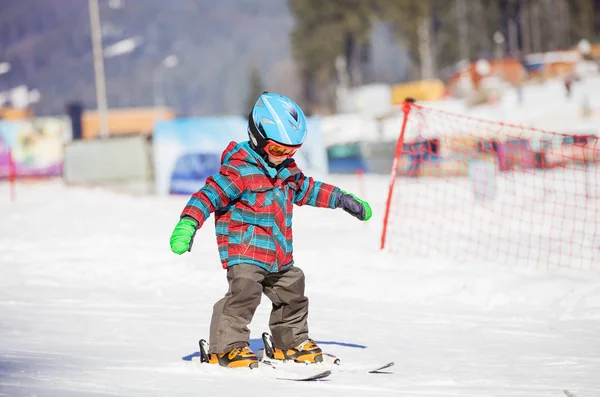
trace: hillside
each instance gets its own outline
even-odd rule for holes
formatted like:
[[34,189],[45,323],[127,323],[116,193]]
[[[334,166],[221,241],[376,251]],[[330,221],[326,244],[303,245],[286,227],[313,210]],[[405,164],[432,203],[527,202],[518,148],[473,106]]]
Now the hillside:
[[[120,0],[121,7],[110,7],[120,3],[100,0],[104,48],[126,39],[135,39],[138,45],[132,52],[108,58],[105,62],[109,107],[148,106],[153,104],[153,71],[167,55],[176,54],[180,64],[164,73],[166,103],[181,113],[197,115],[244,112],[248,68],[251,61],[260,67],[265,85],[283,92],[293,92],[296,88],[289,48],[288,34],[294,23],[284,0],[221,0],[217,2],[188,0]],[[95,96],[92,53],[87,0],[1,0],[0,5],[0,60],[12,64],[12,71],[0,77],[0,92],[24,84],[41,91],[41,99],[35,109],[38,114],[55,114],[63,112],[65,102],[76,99],[82,100],[88,108],[95,106]]]

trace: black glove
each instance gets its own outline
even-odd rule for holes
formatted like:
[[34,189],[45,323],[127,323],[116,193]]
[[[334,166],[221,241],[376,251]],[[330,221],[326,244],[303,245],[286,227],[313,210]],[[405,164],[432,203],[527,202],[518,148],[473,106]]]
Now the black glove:
[[358,219],[362,221],[368,221],[372,215],[372,211],[370,206],[367,202],[360,199],[354,195],[350,193],[344,191],[340,191],[336,199],[336,207],[341,208],[345,211]]

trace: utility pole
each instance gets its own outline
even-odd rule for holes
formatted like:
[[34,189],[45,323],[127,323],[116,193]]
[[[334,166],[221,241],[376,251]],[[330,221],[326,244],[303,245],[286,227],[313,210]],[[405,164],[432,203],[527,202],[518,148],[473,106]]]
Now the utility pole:
[[431,47],[431,19],[430,15],[425,15],[420,18],[418,27],[419,47],[419,52],[421,64],[421,79],[425,80],[434,78],[434,62]]
[[92,39],[94,68],[96,90],[97,106],[98,114],[100,125],[100,137],[104,138],[108,138],[107,105],[105,74],[104,67],[101,29],[98,2],[97,0],[89,0],[89,8],[90,26]]

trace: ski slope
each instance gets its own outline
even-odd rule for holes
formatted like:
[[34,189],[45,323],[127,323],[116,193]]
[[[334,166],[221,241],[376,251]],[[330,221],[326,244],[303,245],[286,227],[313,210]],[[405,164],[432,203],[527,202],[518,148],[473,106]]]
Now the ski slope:
[[[347,363],[367,363],[393,360],[397,363],[388,374],[335,373],[325,381],[301,383],[269,379],[251,371],[199,367],[180,360],[197,350],[197,339],[208,336],[212,305],[226,292],[227,284],[217,254],[212,221],[197,233],[193,251],[181,257],[170,253],[168,238],[188,197],[157,197],[120,194],[97,188],[68,188],[59,181],[17,185],[17,202],[10,203],[7,184],[0,181],[0,395],[5,396],[297,396],[446,396],[561,397],[565,388],[581,397],[600,396],[600,276],[598,272],[561,270],[543,271],[472,262],[456,263],[436,257],[414,258],[383,253],[377,250],[388,178],[370,176],[366,177],[366,198],[372,202],[375,218],[363,224],[340,210],[296,208],[295,217],[295,261],[306,273],[310,309],[309,324],[312,337]],[[267,329],[270,304],[265,297],[251,325],[253,339]],[[359,185],[353,177],[332,176],[329,181],[359,194]]]
[[[581,81],[574,83],[571,97],[567,97],[563,80],[557,78],[549,79],[542,83],[529,82],[523,86],[521,102],[518,98],[518,93],[516,89],[507,87],[503,89],[503,96],[495,104],[484,104],[470,108],[466,106],[463,100],[451,99],[436,101],[418,102],[422,105],[486,120],[505,122],[557,132],[570,133],[592,133],[599,134],[600,112],[600,76],[597,72],[583,76]],[[592,113],[587,117],[582,117],[582,110],[586,102]]]

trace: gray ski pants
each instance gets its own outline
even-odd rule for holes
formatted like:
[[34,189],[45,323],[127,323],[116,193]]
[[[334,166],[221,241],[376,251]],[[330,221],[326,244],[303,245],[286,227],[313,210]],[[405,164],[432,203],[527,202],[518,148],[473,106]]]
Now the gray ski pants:
[[210,328],[209,353],[216,353],[228,352],[234,348],[249,346],[250,331],[248,327],[261,300],[262,292],[272,301],[272,309],[269,322],[269,327],[274,340],[274,344],[279,348],[286,349],[296,346],[308,339],[308,328],[307,324],[308,308],[308,298],[304,295],[305,289],[305,277],[303,271],[297,267],[292,267],[279,273],[271,273],[255,265],[247,264],[241,264],[230,267],[227,271],[227,277],[229,288],[225,296],[214,305]]

